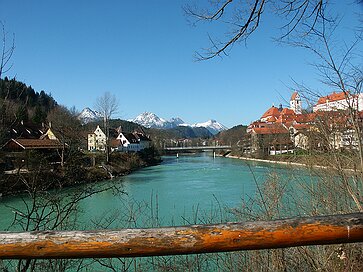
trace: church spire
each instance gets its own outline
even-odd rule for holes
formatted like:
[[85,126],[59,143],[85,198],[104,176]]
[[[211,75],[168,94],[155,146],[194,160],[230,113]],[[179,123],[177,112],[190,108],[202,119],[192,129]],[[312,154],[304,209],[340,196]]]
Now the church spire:
[[292,95],[290,101],[290,109],[294,111],[296,114],[300,114],[302,113],[302,109],[301,100],[299,95],[297,91],[295,91]]

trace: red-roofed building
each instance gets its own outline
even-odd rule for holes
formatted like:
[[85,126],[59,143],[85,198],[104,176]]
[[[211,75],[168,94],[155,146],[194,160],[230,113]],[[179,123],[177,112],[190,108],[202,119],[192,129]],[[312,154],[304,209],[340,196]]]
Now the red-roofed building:
[[291,139],[293,142],[294,148],[307,149],[311,146],[310,140],[311,138],[312,130],[311,132],[312,126],[308,124],[293,124],[289,126],[289,130]]
[[6,151],[13,151],[34,150],[55,150],[62,149],[63,145],[58,141],[60,140],[42,139],[11,139],[4,145],[2,149]]
[[[351,115],[344,111],[351,105],[356,106],[355,109],[363,109],[363,95],[352,95],[344,93],[333,93],[319,99],[313,113],[302,113],[300,96],[296,91],[291,95],[290,108],[275,107],[273,106],[266,111],[259,120],[252,123],[248,126],[247,131],[251,136],[251,154],[259,156],[289,152],[295,148],[306,149],[317,149],[324,150],[329,148],[344,149],[356,149],[358,146],[358,136],[352,124],[356,118],[352,119]],[[363,112],[359,112],[359,117],[359,124],[363,126]]]
[[280,116],[280,112],[279,109],[273,106],[267,110],[262,116],[261,119],[260,117],[261,122],[275,122],[278,118]]
[[255,127],[251,128],[250,132],[251,138],[251,153],[260,157],[266,155],[271,155],[287,153],[293,151],[293,144],[290,138],[289,130],[283,125],[278,123],[268,124],[263,127]]
[[42,138],[40,139],[26,139],[22,138],[14,139],[13,138],[4,144],[1,149],[6,152],[8,158],[12,163],[14,169],[23,169],[28,170],[32,165],[31,161],[34,161],[34,152],[43,154],[47,161],[54,165],[58,164],[63,165],[64,150],[67,146],[63,144],[57,139]]
[[280,113],[280,115],[276,121],[276,122],[284,124],[286,123],[290,123],[295,121],[296,119],[296,115],[294,111],[290,109],[286,108],[284,108]]
[[338,92],[340,93],[333,92],[333,93],[326,96],[322,97],[319,98],[317,103],[313,108],[313,112],[322,111],[329,111],[344,110],[350,108],[352,108],[356,110],[361,111],[363,110],[363,94],[353,95],[348,92]]

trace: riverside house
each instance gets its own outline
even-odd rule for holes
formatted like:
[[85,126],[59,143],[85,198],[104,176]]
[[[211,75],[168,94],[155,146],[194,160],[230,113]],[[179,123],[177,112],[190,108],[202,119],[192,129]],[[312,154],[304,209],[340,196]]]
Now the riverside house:
[[63,151],[67,144],[62,144],[50,128],[45,128],[45,126],[39,127],[32,125],[27,125],[22,122],[18,125],[11,127],[8,134],[10,138],[1,148],[1,150],[6,152],[6,160],[12,162],[12,167],[16,169],[27,169],[31,166],[30,161],[33,159],[35,152],[41,153],[44,157],[45,154],[49,162],[53,164],[62,163]]
[[[109,141],[110,143],[111,151],[124,152],[137,152],[147,148],[151,148],[151,140],[147,136],[142,133],[138,132],[128,133],[121,131],[121,127],[116,129],[110,129],[110,134],[109,132],[110,137]],[[98,125],[93,133],[88,134],[88,151],[99,151],[104,152],[106,145],[106,135]]]

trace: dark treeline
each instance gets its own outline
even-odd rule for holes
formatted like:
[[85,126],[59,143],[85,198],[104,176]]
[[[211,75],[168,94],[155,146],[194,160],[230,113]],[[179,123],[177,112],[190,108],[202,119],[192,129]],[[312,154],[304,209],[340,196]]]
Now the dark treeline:
[[6,76],[4,79],[0,79],[0,99],[1,121],[3,125],[21,121],[32,121],[33,123],[40,124],[46,121],[47,113],[54,108],[57,104],[53,97],[44,91],[37,92],[31,87],[15,79],[8,79]]

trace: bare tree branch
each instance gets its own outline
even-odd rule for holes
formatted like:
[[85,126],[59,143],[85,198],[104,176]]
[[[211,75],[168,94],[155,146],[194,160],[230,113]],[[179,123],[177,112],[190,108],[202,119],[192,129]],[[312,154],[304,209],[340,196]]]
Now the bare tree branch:
[[118,110],[118,102],[115,96],[108,92],[106,92],[101,96],[97,98],[95,106],[97,111],[98,111],[102,114],[103,118],[104,126],[104,132],[106,136],[106,161],[108,164],[110,155],[109,144],[109,120],[111,119],[112,115],[116,113]]
[[15,35],[13,34],[12,42],[11,43],[9,47],[8,48],[7,39],[7,34],[5,30],[5,26],[0,20],[0,24],[2,29],[2,44],[0,60],[0,78],[2,78],[2,75],[6,73],[11,69],[13,65],[9,63],[14,52],[15,48]]
[[[219,22],[219,25],[224,25],[228,28],[232,27],[232,30],[225,31],[225,41],[219,42],[214,39],[210,40],[211,46],[195,54],[198,60],[207,60],[223,54],[227,55],[228,52],[237,41],[246,41],[251,34],[260,26],[262,16],[265,11],[277,15],[280,19],[288,21],[281,27],[282,34],[277,40],[285,40],[295,33],[299,35],[308,35],[312,32],[324,21],[334,21],[326,16],[324,10],[328,2],[327,0],[256,0],[250,1],[226,0],[224,1],[213,1],[212,9],[199,9],[188,5],[184,7],[185,14],[190,18],[194,19],[196,23],[203,21],[211,23],[215,26],[215,22]],[[198,7],[204,4],[198,3]]]

